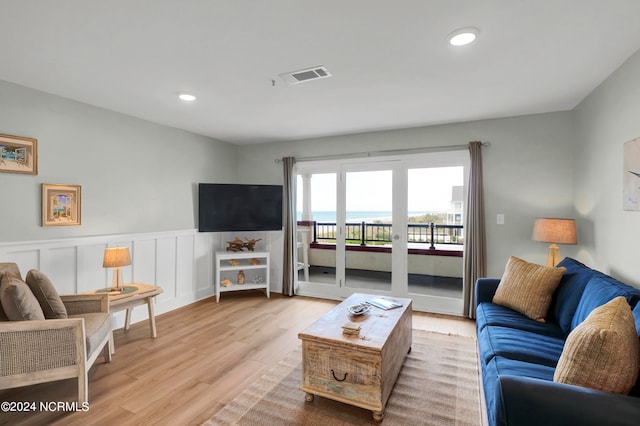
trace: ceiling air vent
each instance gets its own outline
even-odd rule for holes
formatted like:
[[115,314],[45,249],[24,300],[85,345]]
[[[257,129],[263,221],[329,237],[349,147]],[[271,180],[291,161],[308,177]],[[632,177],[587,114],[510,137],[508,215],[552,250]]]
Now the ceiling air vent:
[[310,68],[292,72],[284,73],[279,75],[283,80],[291,84],[295,84],[326,78],[333,76],[324,66],[318,66]]

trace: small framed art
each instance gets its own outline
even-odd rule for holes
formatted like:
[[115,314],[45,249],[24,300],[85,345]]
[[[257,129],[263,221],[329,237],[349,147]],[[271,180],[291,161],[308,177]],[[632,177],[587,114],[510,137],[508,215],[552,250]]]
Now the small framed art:
[[30,174],[37,174],[37,139],[0,134],[0,172]]
[[42,226],[72,226],[81,224],[81,185],[48,184],[42,183]]

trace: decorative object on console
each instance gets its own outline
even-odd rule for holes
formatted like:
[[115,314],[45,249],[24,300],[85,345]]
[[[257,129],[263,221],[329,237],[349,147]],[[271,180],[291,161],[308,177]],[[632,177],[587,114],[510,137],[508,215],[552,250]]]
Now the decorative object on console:
[[[106,290],[122,292],[127,291],[127,289],[123,284],[121,267],[131,265],[131,259],[128,247],[113,247],[111,248],[106,248],[104,253],[103,264],[103,268],[114,268],[111,288]],[[131,288],[135,291],[135,287]]]
[[244,243],[244,247],[248,249],[247,250],[252,252],[255,251],[255,244],[259,241],[261,241],[261,239],[254,239],[248,240],[250,239],[245,238],[246,242]]
[[250,261],[250,265],[260,265],[260,260],[256,258],[252,258]]
[[237,252],[242,252],[246,247],[247,251],[255,252],[255,244],[262,239],[251,239],[245,238],[246,241],[244,241],[238,237],[234,237],[236,238],[232,241],[227,241],[227,247],[226,251]]
[[0,134],[0,172],[28,174],[36,175],[38,170],[37,167],[37,139]]
[[228,287],[232,285],[233,283],[226,277],[222,279],[220,283],[222,287]]
[[227,251],[236,252],[244,251],[243,250],[244,244],[242,240],[238,237],[234,237],[236,238],[232,241],[228,241],[227,244]]
[[237,284],[244,284],[245,282],[245,274],[243,270],[240,270],[237,275]]
[[81,224],[81,185],[48,184],[42,183],[42,226],[72,226]]
[[237,266],[239,265],[239,261],[236,259],[232,259],[228,261],[231,266]]
[[575,219],[555,218],[536,218],[534,225],[532,239],[535,241],[550,243],[546,266],[553,267],[559,263],[561,259],[560,254],[560,250],[557,244],[568,244],[573,245],[577,244],[577,237]]
[[623,155],[623,209],[629,211],[640,211],[640,137],[629,141],[624,144]]

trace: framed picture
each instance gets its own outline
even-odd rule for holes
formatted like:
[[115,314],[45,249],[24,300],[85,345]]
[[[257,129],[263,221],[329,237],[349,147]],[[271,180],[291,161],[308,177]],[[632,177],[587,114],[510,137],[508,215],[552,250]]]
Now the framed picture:
[[624,144],[623,159],[623,209],[631,211],[640,211],[640,137],[629,141]]
[[49,184],[42,184],[42,226],[72,226],[81,224],[81,186],[77,185]]
[[0,172],[30,174],[37,175],[37,139],[0,134]]

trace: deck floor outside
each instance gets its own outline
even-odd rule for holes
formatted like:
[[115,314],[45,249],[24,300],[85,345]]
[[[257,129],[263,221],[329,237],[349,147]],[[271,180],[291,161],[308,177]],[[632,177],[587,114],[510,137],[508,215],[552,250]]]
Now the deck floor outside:
[[[415,294],[432,296],[456,298],[462,299],[462,278],[415,274],[409,274],[408,278],[409,294]],[[381,291],[389,290],[391,283],[391,272],[376,271],[352,269],[345,270],[347,286],[351,288],[365,289],[371,289]],[[319,283],[334,284],[336,280],[335,268],[330,267],[310,266],[309,273],[309,281]],[[299,271],[298,280],[304,280],[303,271]]]

